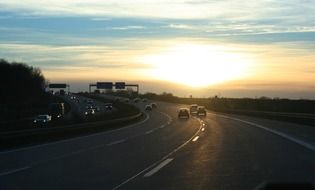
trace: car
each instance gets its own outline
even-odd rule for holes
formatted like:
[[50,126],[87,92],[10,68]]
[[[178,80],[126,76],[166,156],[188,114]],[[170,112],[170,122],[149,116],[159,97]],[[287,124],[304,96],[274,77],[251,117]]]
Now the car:
[[51,116],[46,114],[44,115],[39,115],[34,118],[33,123],[37,126],[41,126],[48,125],[49,122],[51,122]]
[[197,115],[200,116],[206,116],[207,114],[206,110],[204,106],[198,106],[197,111]]
[[140,100],[140,98],[137,98],[133,99],[134,104],[135,103],[138,103]]
[[112,103],[105,103],[105,107],[104,105],[105,109],[106,110],[112,110],[113,106],[112,107]]
[[129,98],[128,98],[124,99],[125,104],[126,103],[129,103],[130,99],[129,101]]
[[89,104],[86,106],[86,109],[94,109],[94,106]]
[[147,100],[148,99],[144,98],[143,97],[142,102],[147,102]]
[[63,102],[58,102],[60,103],[50,103],[48,109],[48,110],[49,117],[50,115],[53,120],[57,120],[62,119],[65,113],[65,107]]
[[198,105],[196,104],[192,104],[191,103],[190,108],[189,110],[191,115],[196,115],[198,110],[196,109],[198,109]]
[[152,106],[150,105],[146,105],[145,108],[146,111],[152,111]]
[[85,112],[85,116],[91,116],[95,114],[95,110],[93,109],[87,109]]
[[186,108],[180,108],[178,112],[178,118],[180,118],[181,119],[182,118],[186,118],[187,120],[190,116],[189,110]]
[[91,99],[87,99],[86,102],[88,104],[93,104],[95,102]]
[[155,103],[151,103],[152,108],[157,108],[157,104]]

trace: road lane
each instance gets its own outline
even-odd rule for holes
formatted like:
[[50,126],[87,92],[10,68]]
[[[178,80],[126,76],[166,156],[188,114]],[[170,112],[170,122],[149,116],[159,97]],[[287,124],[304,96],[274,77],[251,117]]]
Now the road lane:
[[315,182],[315,177],[314,175],[315,167],[314,163],[315,157],[314,151],[303,147],[296,143],[264,130],[249,125],[239,121],[217,116],[210,113],[205,120],[206,124],[205,129],[196,142],[190,144],[175,155],[171,163],[150,178],[138,177],[120,189],[209,189],[252,190],[260,184],[264,182]]
[[[6,189],[13,184],[19,184],[18,187],[14,186],[14,188],[31,189],[51,189],[68,187],[72,184],[79,189],[84,189],[85,185],[74,183],[83,175],[90,176],[84,180],[84,184],[88,184],[93,183],[95,173],[106,178],[99,182],[98,186],[100,189],[117,185],[140,169],[146,167],[172,150],[193,134],[198,129],[197,120],[192,120],[184,122],[180,121],[170,122],[170,118],[163,114],[153,111],[149,120],[140,127],[129,128],[125,130],[121,130],[116,133],[107,134],[80,139],[51,146],[38,147],[34,149],[30,149],[23,151],[12,152],[0,155],[2,170],[5,174],[8,164],[15,167],[10,167],[13,171],[17,168],[29,167],[29,169],[6,175],[0,177],[0,189]],[[56,181],[51,181],[51,178],[56,178],[67,175],[68,176]],[[117,143],[121,138],[125,135],[124,142]],[[144,131],[153,130],[155,131],[146,135]],[[113,146],[107,146],[109,141]],[[81,167],[85,168],[83,171]]]
[[[315,157],[314,152],[284,138],[240,121],[211,114],[203,118],[204,124],[196,119],[182,120],[177,120],[177,110],[181,105],[158,102],[158,109],[148,113],[151,119],[138,126],[121,130],[108,134],[102,134],[70,142],[66,142],[52,146],[46,146],[33,150],[26,150],[19,153],[0,154],[1,168],[6,168],[6,164],[17,167],[10,167],[18,171],[6,174],[7,170],[2,170],[5,175],[0,176],[0,189],[5,189],[9,187],[17,189],[146,189],[252,189],[263,182],[268,181],[315,181],[313,174]],[[273,128],[275,124],[271,121],[257,120],[249,118],[261,125]],[[310,138],[305,138],[301,135],[294,137],[312,144]],[[31,165],[29,169],[27,163],[35,159],[44,161]],[[137,104],[141,107],[146,104]]]

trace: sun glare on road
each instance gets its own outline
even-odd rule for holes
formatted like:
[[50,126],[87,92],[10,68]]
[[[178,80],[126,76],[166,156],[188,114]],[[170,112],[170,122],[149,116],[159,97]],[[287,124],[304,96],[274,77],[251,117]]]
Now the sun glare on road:
[[142,61],[151,65],[152,69],[148,74],[158,79],[182,84],[194,87],[204,87],[243,77],[246,73],[248,69],[250,61],[243,55],[236,53],[233,50],[219,46],[205,45],[198,45],[187,44],[183,45],[179,45],[175,46],[156,54],[147,55],[143,57]]

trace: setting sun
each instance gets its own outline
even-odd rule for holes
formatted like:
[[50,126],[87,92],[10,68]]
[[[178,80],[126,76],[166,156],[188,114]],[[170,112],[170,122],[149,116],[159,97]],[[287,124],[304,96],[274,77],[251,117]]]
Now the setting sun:
[[242,54],[236,52],[232,49],[219,46],[207,45],[184,44],[171,47],[160,53],[143,56],[142,61],[152,66],[152,70],[148,74],[158,79],[182,84],[194,87],[202,87],[244,77],[247,73],[249,66],[250,60]]

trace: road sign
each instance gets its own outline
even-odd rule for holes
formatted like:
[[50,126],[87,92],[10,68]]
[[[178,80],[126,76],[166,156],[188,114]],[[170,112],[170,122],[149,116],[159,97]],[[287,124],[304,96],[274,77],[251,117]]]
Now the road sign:
[[118,89],[125,89],[125,82],[116,82],[115,84],[115,88]]
[[113,87],[113,83],[111,82],[97,82],[96,85],[97,89],[112,89]]
[[67,88],[67,84],[63,84],[53,83],[54,84],[49,84],[49,88]]

